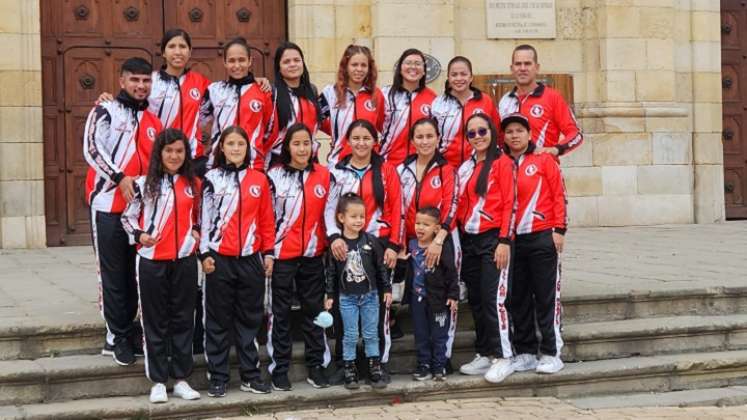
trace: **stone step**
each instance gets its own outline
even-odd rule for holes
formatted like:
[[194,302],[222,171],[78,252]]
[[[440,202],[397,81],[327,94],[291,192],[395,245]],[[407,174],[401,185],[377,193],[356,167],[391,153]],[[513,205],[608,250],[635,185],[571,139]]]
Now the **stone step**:
[[747,386],[726,386],[728,387],[710,388],[677,391],[658,393],[659,392],[638,393],[619,395],[583,397],[565,400],[579,408],[592,410],[614,408],[649,407],[685,407],[726,406],[747,405]]
[[[636,291],[603,295],[563,296],[564,322],[565,327],[580,323],[596,322],[684,315],[724,315],[740,313],[747,313],[747,288],[725,287],[712,288],[665,291]],[[35,359],[42,357],[99,353],[103,342],[103,322],[98,321],[63,324],[0,328],[0,360]],[[460,305],[459,322],[460,330],[470,329],[472,324],[471,313],[467,304]],[[404,331],[411,331],[407,314],[407,308],[403,307],[401,318]]]
[[[662,354],[734,350],[747,350],[747,313],[728,316],[690,316],[637,320],[639,319],[580,324],[566,327],[564,334],[564,361],[590,361]],[[122,367],[115,365],[111,358],[97,355],[76,355],[60,357],[0,362],[0,404],[45,402],[73,399],[113,396],[140,395],[149,388],[149,381],[145,378],[142,358],[134,366]],[[417,363],[413,337],[408,335],[392,343],[389,367],[393,374],[409,374]],[[474,356],[473,344],[474,334],[470,331],[459,331],[455,338],[452,357],[453,366],[457,367]],[[295,383],[306,379],[302,343],[295,343],[289,377]],[[190,381],[196,386],[207,387],[205,357],[195,356],[195,369]],[[262,347],[262,366],[267,367],[267,357]]]
[[344,407],[416,401],[441,400],[448,398],[511,397],[544,397],[551,396],[566,399],[605,395],[618,395],[627,393],[660,392],[747,385],[747,351],[722,352],[639,357],[568,364],[564,370],[554,375],[540,375],[533,373],[516,373],[499,385],[489,384],[480,377],[450,375],[446,382],[417,382],[404,375],[395,376],[387,389],[373,390],[366,385],[356,392],[339,387],[316,390],[303,383],[296,384],[293,392],[277,392],[267,395],[244,394],[232,386],[226,398],[213,399],[204,395],[200,401],[185,401],[173,399],[166,404],[154,405],[148,403],[144,388],[137,397],[96,398],[83,400],[7,406],[0,407],[0,418],[11,419],[145,418],[203,418],[209,416],[249,415],[259,413],[329,407]]

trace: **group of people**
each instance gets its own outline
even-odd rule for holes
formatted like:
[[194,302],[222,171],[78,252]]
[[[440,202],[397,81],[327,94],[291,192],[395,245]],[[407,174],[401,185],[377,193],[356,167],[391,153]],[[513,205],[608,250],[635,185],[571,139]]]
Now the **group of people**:
[[[290,391],[291,307],[296,299],[300,304],[308,383],[317,388],[340,382],[352,390],[359,387],[359,372],[373,388],[387,386],[392,321],[392,284],[404,282],[401,304],[408,304],[417,352],[415,380],[444,380],[449,366],[462,284],[476,325],[475,358],[458,370],[498,384],[514,371],[556,372],[562,368],[560,322],[560,260],[566,228],[566,199],[558,158],[579,145],[583,138],[570,109],[557,91],[537,82],[538,52],[528,44],[515,47],[510,64],[517,86],[497,103],[472,85],[472,65],[461,55],[448,62],[445,91],[440,95],[425,85],[426,61],[423,52],[409,48],[399,57],[391,86],[377,88],[377,66],[367,46],[349,45],[342,55],[336,81],[319,92],[312,85],[301,48],[284,42],[274,53],[274,82],[252,76],[250,48],[242,37],[226,42],[223,53],[227,79],[213,82],[188,67],[192,38],[182,29],[167,30],[160,44],[165,65],[155,72],[146,60],[131,57],[122,64],[118,95],[103,94],[86,121],[83,151],[90,168],[86,182],[100,286],[100,304],[107,330],[104,352],[121,365],[131,365],[142,351],[153,403],[168,401],[166,382],[174,378],[173,395],[189,400],[201,397],[186,381],[193,371],[193,345],[204,346],[211,397],[224,397],[229,379],[229,350],[235,346],[242,392]],[[266,333],[270,381],[262,381],[257,344]],[[332,137],[326,165],[319,156],[318,130]],[[361,335],[366,366],[358,366],[357,344]],[[337,343],[330,352],[325,326]],[[332,362],[339,367],[331,378],[326,367]]]

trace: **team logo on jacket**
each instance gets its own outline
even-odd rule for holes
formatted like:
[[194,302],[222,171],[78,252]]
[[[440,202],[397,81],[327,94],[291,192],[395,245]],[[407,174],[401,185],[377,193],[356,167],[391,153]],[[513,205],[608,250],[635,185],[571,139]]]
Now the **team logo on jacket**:
[[323,199],[326,193],[326,189],[320,184],[317,184],[314,188],[314,193],[317,198],[322,199]]
[[250,195],[256,198],[259,198],[261,194],[261,187],[258,185],[252,185],[249,187],[249,191]]
[[442,184],[441,180],[439,176],[434,176],[436,177],[431,178],[430,184],[432,188],[436,189],[440,187]]
[[372,99],[366,99],[368,100],[364,101],[364,107],[366,110],[370,112],[374,112],[376,109],[376,108]]
[[543,114],[544,110],[542,106],[538,104],[534,104],[530,109],[530,115],[536,118],[540,118]]
[[155,140],[156,134],[156,129],[152,127],[149,127],[146,129],[146,133],[147,135],[150,140]]
[[193,88],[189,90],[189,94],[192,99],[196,101],[201,99],[199,98],[201,97],[199,89],[195,88]]
[[481,108],[475,108],[472,113],[472,115],[478,114],[481,113],[485,114],[485,111]]
[[420,112],[424,115],[429,116],[431,115],[431,106],[427,104],[423,104],[420,108]]
[[192,198],[194,197],[192,189],[190,186],[186,186],[184,189],[184,193],[187,197]]
[[531,164],[527,166],[525,170],[525,174],[528,176],[532,176],[536,173],[538,169],[536,165],[535,164]]
[[255,99],[255,100],[250,101],[250,109],[254,112],[260,112],[262,108],[262,103],[259,101]]

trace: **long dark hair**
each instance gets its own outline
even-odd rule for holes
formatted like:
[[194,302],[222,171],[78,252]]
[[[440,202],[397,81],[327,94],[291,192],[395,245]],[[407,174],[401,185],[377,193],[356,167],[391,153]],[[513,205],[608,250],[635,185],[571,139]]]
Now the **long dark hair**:
[[[450,96],[450,90],[451,88],[448,81],[448,75],[453,64],[461,62],[465,64],[469,68],[470,74],[474,74],[471,61],[467,58],[463,56],[454,56],[449,62],[447,66],[447,78],[445,84],[445,88],[444,93]],[[468,89],[475,90],[471,82]]]
[[[311,83],[309,73],[306,65],[305,58],[301,49],[297,44],[290,42],[284,42],[276,49],[274,60],[275,83],[277,98],[277,103],[278,121],[281,129],[287,126],[289,120],[292,113],[292,102],[290,96],[289,89],[293,91],[296,96],[306,98],[314,104],[317,112],[317,122],[321,122],[322,113],[319,107],[314,87]],[[283,78],[280,71],[280,64],[283,53],[288,49],[296,50],[299,54],[303,63],[303,72],[301,76],[299,88],[289,88]]]
[[[372,180],[375,201],[378,207],[384,209],[384,196],[385,196],[383,179],[381,172],[381,167],[384,161],[382,157],[372,150],[371,163],[371,167],[373,179]],[[374,126],[368,121],[364,119],[359,119],[352,122],[348,128],[345,137],[349,140],[355,128],[363,128],[367,130],[376,142],[378,141],[378,135]]]
[[226,128],[221,134],[219,138],[219,142],[213,153],[214,167],[222,167],[226,166],[227,162],[225,155],[222,150],[222,146],[227,136],[234,133],[239,135],[246,141],[247,147],[247,151],[244,160],[244,165],[248,165],[251,161],[251,147],[247,133],[244,129],[237,125],[233,125]]
[[192,166],[190,146],[189,141],[186,136],[181,130],[173,128],[169,128],[160,132],[156,138],[151,154],[148,172],[145,182],[144,198],[155,199],[160,193],[161,182],[165,172],[163,165],[162,152],[165,146],[181,141],[185,150],[185,158],[183,163],[176,173],[187,179],[194,191],[195,178]]
[[161,53],[165,51],[166,46],[170,40],[178,36],[183,38],[187,44],[190,50],[192,49],[192,44],[190,35],[184,30],[180,28],[173,28],[166,31],[162,37],[160,45]]
[[493,162],[500,157],[501,152],[497,145],[497,130],[495,126],[492,122],[489,116],[483,113],[477,113],[469,117],[466,121],[463,129],[465,133],[470,122],[475,118],[479,118],[485,121],[490,131],[490,142],[486,154],[485,160],[479,174],[475,188],[475,191],[479,196],[484,197],[487,191],[487,181]]
[[362,54],[366,56],[369,64],[368,73],[362,84],[372,93],[375,91],[378,74],[377,67],[373,55],[368,47],[359,45],[349,44],[346,48],[340,61],[337,74],[337,79],[335,85],[335,90],[337,97],[337,101],[336,106],[340,107],[345,104],[347,95],[345,93],[349,80],[349,76],[347,72],[347,66],[352,56],[358,54]]
[[423,62],[424,73],[419,82],[418,90],[424,89],[426,85],[426,80],[427,66],[425,56],[420,50],[413,48],[405,50],[397,61],[397,68],[394,74],[392,86],[389,95],[390,102],[394,104],[394,97],[396,93],[403,89],[403,83],[402,70],[403,62],[407,56],[414,55],[420,56]]
[[[307,126],[302,123],[298,122],[291,125],[287,130],[281,146],[280,162],[285,165],[289,165],[291,161],[290,144],[292,138],[295,133],[303,131],[307,133],[312,141],[313,143],[313,137],[311,132]],[[310,155],[308,165],[312,162],[313,157]]]

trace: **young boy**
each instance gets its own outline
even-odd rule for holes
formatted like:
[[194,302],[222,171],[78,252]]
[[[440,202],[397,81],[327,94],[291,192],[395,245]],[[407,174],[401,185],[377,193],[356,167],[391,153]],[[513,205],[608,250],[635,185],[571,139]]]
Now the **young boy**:
[[[439,209],[432,207],[425,207],[417,211],[415,219],[415,230],[416,238],[409,242],[409,263],[407,254],[398,261],[397,274],[401,279],[404,275],[406,283],[404,302],[409,303],[414,326],[415,341],[417,352],[417,367],[413,376],[414,380],[422,381],[430,379],[441,381],[445,379],[445,367],[447,360],[447,350],[453,341],[453,330],[451,326],[458,307],[459,290],[457,274],[454,262],[454,248],[448,235],[443,243],[434,242],[436,235],[441,228]],[[426,251],[430,248],[442,251],[436,266],[426,267]]]

